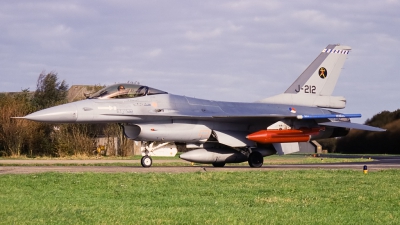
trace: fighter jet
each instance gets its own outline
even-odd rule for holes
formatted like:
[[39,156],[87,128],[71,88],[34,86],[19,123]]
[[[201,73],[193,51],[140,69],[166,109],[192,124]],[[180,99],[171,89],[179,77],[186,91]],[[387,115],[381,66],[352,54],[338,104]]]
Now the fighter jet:
[[293,153],[299,151],[299,142],[307,142],[311,140],[345,136],[351,128],[370,131],[384,131],[383,129],[350,122],[350,118],[361,117],[361,114],[341,114],[330,109],[343,109],[347,103],[343,96],[331,96],[335,87],[342,68],[351,48],[336,44],[327,46],[283,94],[275,96],[251,103],[214,101],[176,95],[148,86],[128,83],[111,85],[91,95],[87,99],[49,108],[30,114],[22,118],[36,121],[54,123],[118,123],[122,125],[124,134],[130,139],[147,142],[146,152],[141,161],[142,167],[150,167],[153,159],[148,155],[149,151],[158,151],[153,146],[157,143],[185,143],[188,149],[193,149],[180,155],[180,158],[192,162],[210,164],[216,167],[222,167],[227,163],[238,163],[248,161],[249,167],[262,167],[265,157],[278,153],[280,155]]

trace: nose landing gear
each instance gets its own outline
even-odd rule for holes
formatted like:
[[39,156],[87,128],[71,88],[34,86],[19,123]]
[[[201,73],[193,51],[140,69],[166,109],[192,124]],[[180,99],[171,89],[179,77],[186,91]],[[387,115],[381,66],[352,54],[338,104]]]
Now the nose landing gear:
[[141,158],[141,163],[142,167],[151,167],[152,165],[152,158],[150,156],[146,155]]

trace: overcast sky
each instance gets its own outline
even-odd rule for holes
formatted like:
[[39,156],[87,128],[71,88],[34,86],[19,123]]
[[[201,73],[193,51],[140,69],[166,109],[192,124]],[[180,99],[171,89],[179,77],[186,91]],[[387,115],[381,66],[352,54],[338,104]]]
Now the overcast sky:
[[355,121],[362,122],[381,111],[400,109],[400,2],[396,0],[381,0],[323,1],[313,0],[291,1],[268,0],[230,1],[188,1],[117,0],[109,1],[81,1],[3,0],[0,4],[0,92],[17,91],[28,88],[34,92],[38,76],[42,71],[58,73],[59,78],[70,84],[96,84],[107,85],[119,82],[136,81],[171,93],[206,99],[251,102],[284,92],[327,45],[338,43],[352,47],[334,94],[347,97],[347,107],[339,112],[363,114],[363,118]]

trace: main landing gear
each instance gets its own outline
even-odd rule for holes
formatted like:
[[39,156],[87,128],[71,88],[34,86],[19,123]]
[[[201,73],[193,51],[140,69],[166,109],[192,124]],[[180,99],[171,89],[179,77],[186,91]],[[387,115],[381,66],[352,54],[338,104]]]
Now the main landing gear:
[[252,151],[254,152],[251,152],[248,158],[248,164],[251,166],[249,167],[257,168],[261,167],[263,164],[263,157],[261,153],[257,151]]
[[151,167],[152,165],[152,158],[150,156],[146,155],[141,158],[141,163],[142,167]]
[[215,162],[211,164],[215,167],[224,167],[226,163],[224,162]]

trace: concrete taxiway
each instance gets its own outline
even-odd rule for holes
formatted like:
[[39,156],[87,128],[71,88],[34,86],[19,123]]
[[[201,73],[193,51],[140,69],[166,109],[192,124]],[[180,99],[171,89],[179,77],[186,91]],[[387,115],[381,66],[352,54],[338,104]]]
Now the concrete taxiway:
[[[209,166],[192,166],[189,162],[187,166],[155,166],[148,168],[144,168],[140,166],[79,166],[79,164],[110,163],[139,163],[139,160],[0,160],[0,164],[4,165],[0,167],[0,174],[24,174],[48,172],[64,172],[73,173],[88,172],[111,173],[127,172],[130,173],[185,173],[192,172],[239,171],[258,171],[281,170],[294,170],[317,169],[350,169],[363,171],[363,165],[367,165],[369,171],[374,171],[388,169],[400,169],[400,157],[380,156],[374,157],[374,161],[368,162],[338,163],[304,164],[292,164],[270,165],[267,164],[260,168],[251,168],[246,165],[234,166],[236,165],[230,165],[220,168]],[[173,159],[174,160],[154,160],[154,162],[162,163],[175,162],[185,162],[185,161]],[[51,164],[76,164],[73,166],[54,166]],[[50,164],[45,166],[36,166],[38,164]],[[19,166],[12,166],[10,165],[18,165]],[[35,166],[31,165],[36,164]]]

